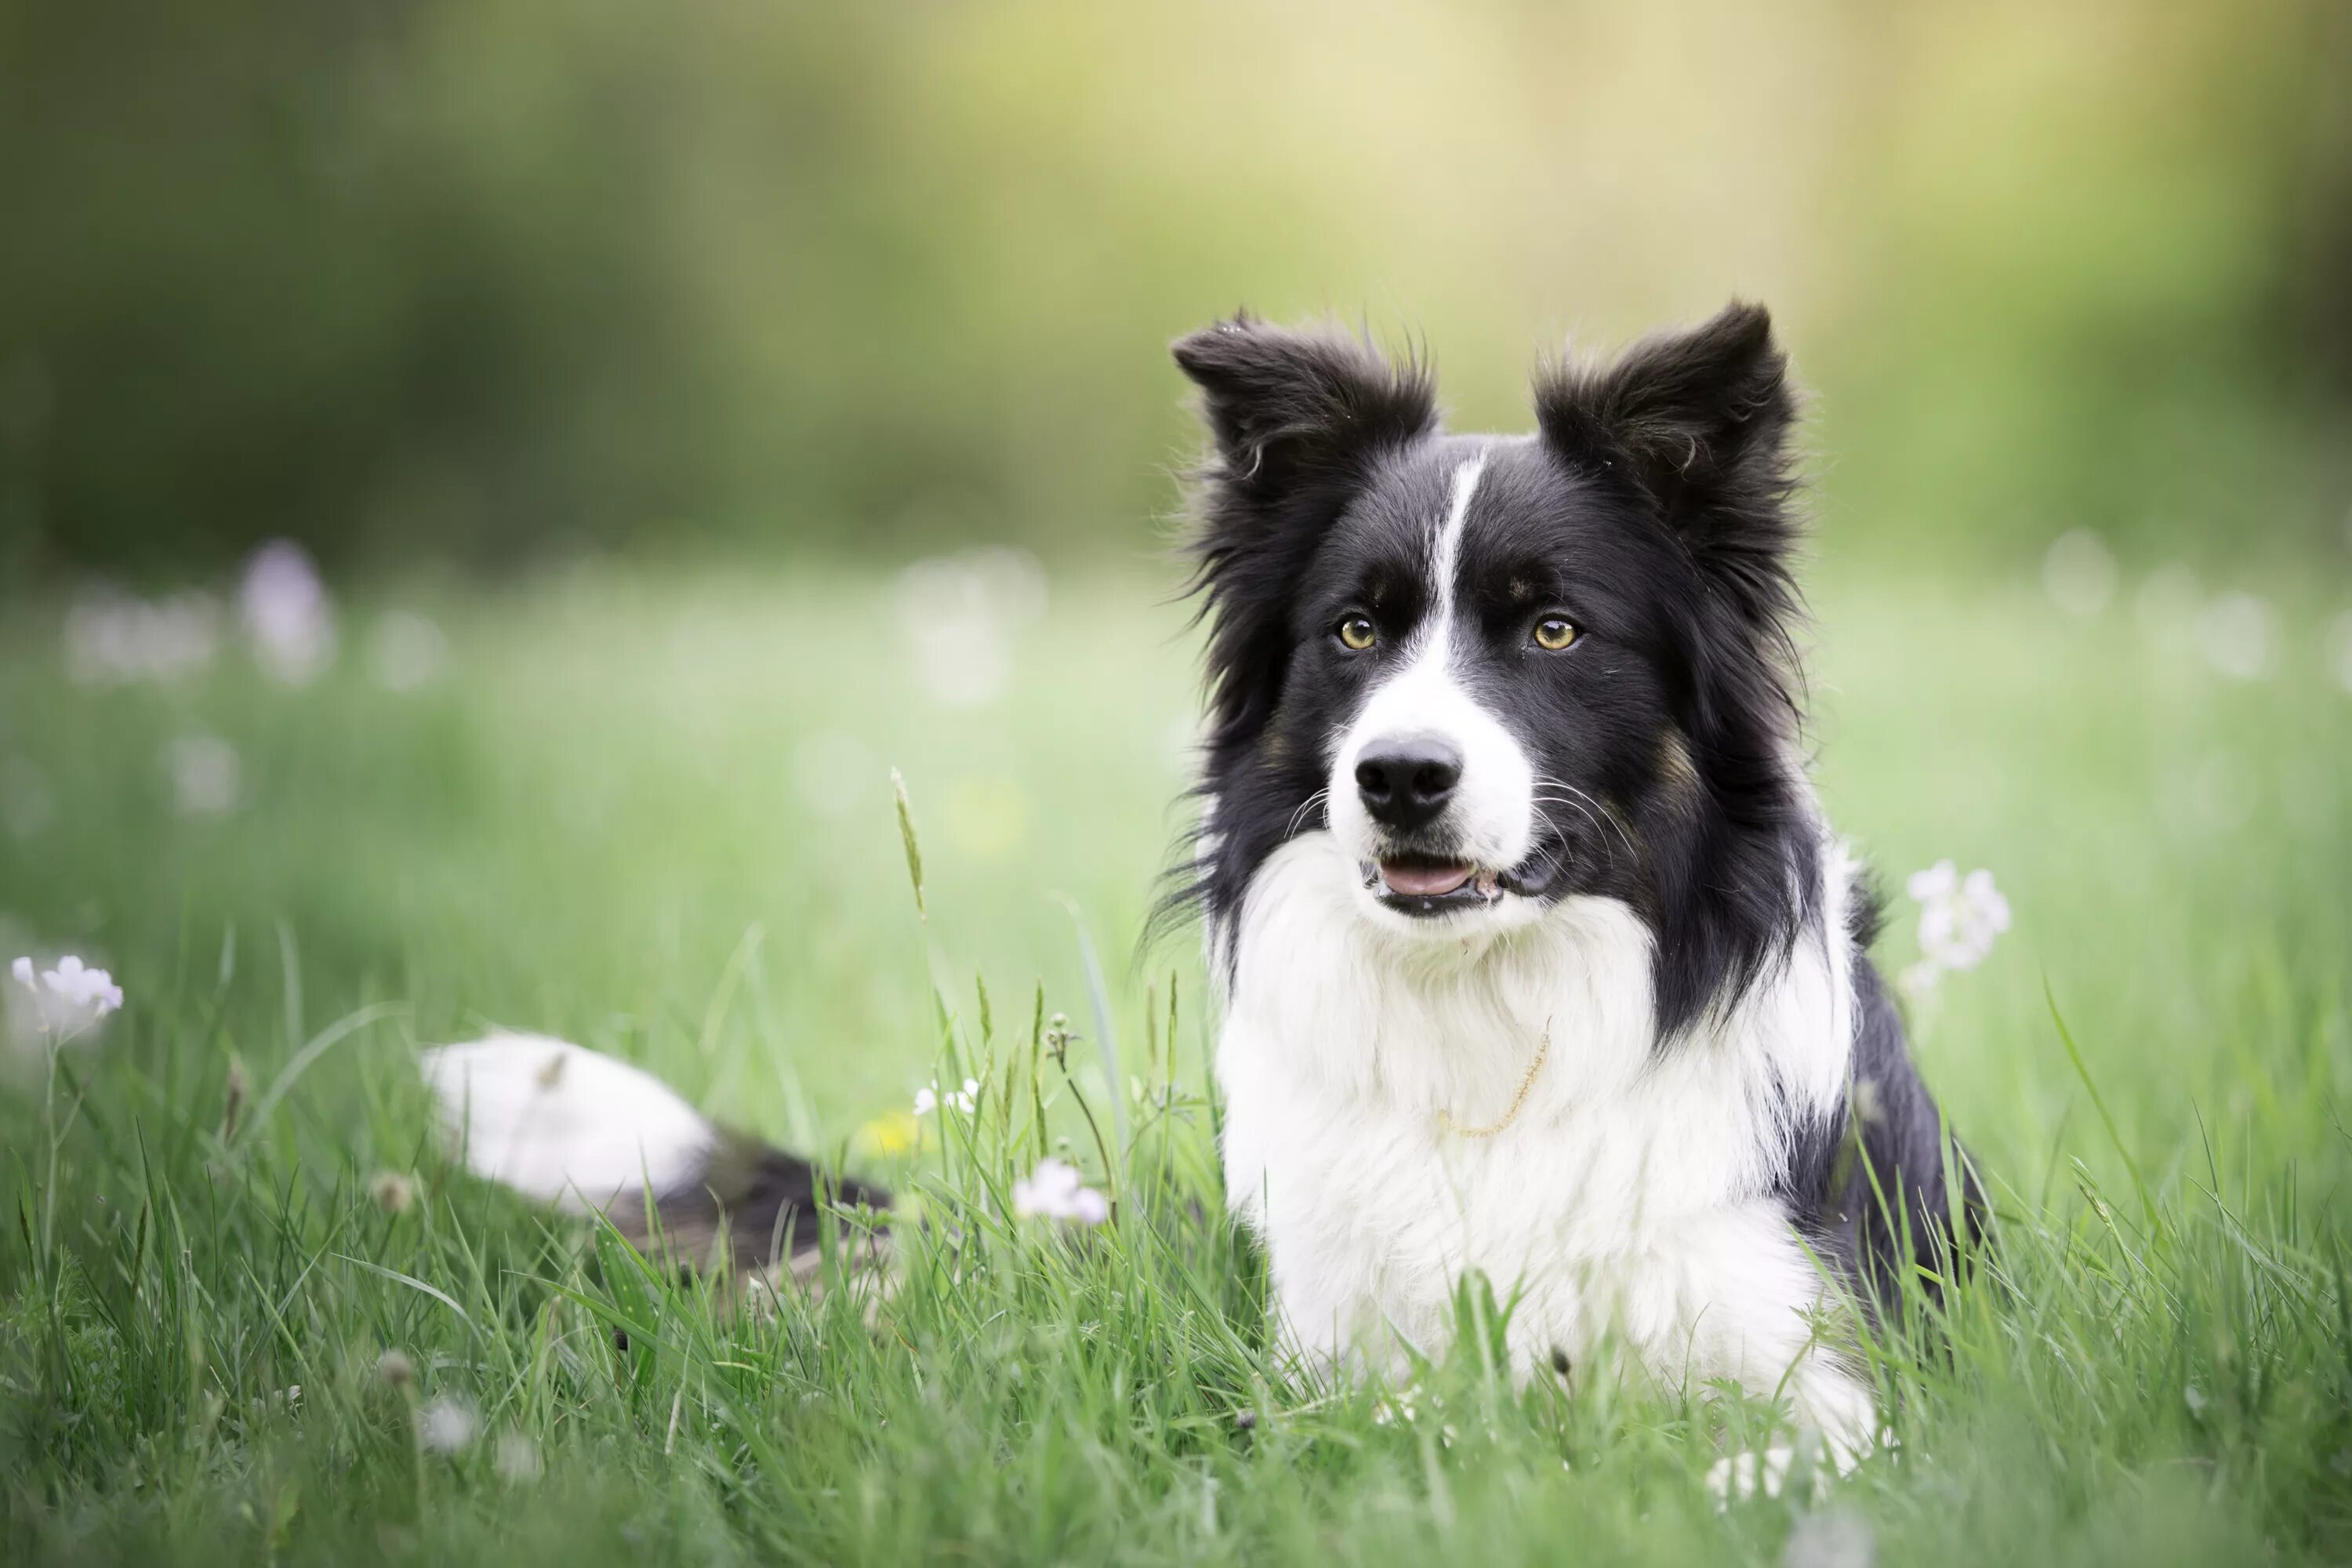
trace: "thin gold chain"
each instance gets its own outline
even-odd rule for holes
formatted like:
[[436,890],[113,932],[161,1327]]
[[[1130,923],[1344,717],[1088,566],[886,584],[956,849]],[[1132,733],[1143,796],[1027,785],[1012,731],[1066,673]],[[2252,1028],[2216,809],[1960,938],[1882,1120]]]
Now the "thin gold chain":
[[1523,1109],[1537,1077],[1547,1060],[1550,1040],[1550,1024],[1548,1020],[1534,1058],[1524,1074],[1507,1108],[1500,1119],[1485,1127],[1465,1127],[1458,1124],[1447,1110],[1441,1108],[1436,1114],[1440,1131],[1471,1138],[1487,1138],[1500,1132],[1512,1124]]

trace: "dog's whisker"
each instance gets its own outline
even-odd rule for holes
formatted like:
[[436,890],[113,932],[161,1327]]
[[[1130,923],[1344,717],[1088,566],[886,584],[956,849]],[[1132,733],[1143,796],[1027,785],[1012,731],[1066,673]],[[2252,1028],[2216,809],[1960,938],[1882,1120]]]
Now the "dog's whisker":
[[1591,825],[1595,836],[1613,868],[1616,846],[1612,843],[1602,824],[1591,808],[1582,801],[1570,796],[1558,796],[1539,794],[1535,796],[1536,804],[1565,806],[1575,810]]
[[1549,788],[1566,792],[1579,798],[1606,818],[1610,827],[1614,830],[1630,856],[1638,856],[1638,852],[1614,811],[1577,786],[1560,779],[1548,775],[1538,775],[1534,785],[1539,790]]
[[1328,786],[1309,795],[1294,813],[1286,825],[1284,836],[1285,840],[1297,837],[1302,823],[1309,814],[1318,806],[1328,805],[1329,791]]

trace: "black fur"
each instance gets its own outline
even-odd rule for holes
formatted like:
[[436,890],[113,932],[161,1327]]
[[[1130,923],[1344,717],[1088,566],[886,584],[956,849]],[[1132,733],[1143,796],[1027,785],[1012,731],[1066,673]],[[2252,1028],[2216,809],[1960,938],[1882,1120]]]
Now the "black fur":
[[[880,1187],[822,1172],[804,1160],[747,1137],[723,1134],[708,1164],[694,1181],[656,1196],[655,1217],[658,1236],[647,1232],[644,1205],[621,1198],[609,1211],[617,1229],[643,1249],[662,1251],[692,1268],[730,1268],[741,1274],[789,1269],[819,1247],[821,1224],[835,1224],[836,1237],[843,1236],[833,1211],[864,1209],[877,1215],[889,1210],[890,1196]],[[885,1226],[871,1223],[851,1240],[868,1242],[884,1237]]]
[[[1794,1127],[1781,1194],[1807,1242],[1854,1287],[1866,1310],[1887,1310],[1906,1283],[1922,1282],[1933,1297],[1964,1261],[1968,1247],[1953,1247],[1954,1220],[1969,1244],[1980,1235],[1984,1198],[1966,1153],[1949,1138],[1942,1118],[1906,1050],[1902,1019],[1874,967],[1865,958],[1854,970],[1856,1026],[1850,1097],[1837,1113]],[[1960,1176],[1959,1203],[1954,1205],[1948,1173]]]

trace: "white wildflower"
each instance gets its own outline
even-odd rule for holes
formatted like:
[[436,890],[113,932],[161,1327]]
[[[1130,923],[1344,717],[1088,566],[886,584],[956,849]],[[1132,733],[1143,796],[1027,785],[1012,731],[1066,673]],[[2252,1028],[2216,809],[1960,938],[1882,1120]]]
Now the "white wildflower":
[[470,1405],[445,1395],[420,1407],[415,1414],[416,1438],[420,1446],[431,1453],[454,1454],[471,1445],[478,1430],[478,1420]]
[[122,1006],[124,994],[106,969],[88,967],[77,955],[61,956],[55,967],[42,973],[41,978],[46,990],[70,1008],[89,1014],[92,1022]]
[[405,1390],[413,1384],[415,1374],[415,1363],[407,1354],[396,1348],[386,1348],[379,1356],[376,1368],[379,1377],[389,1386],[396,1390]]
[[281,540],[263,544],[249,560],[239,594],[239,611],[257,659],[268,673],[288,684],[304,684],[316,678],[332,659],[337,641],[333,606],[310,554],[299,544]]
[[123,1004],[123,992],[105,969],[89,967],[80,958],[69,955],[59,958],[52,968],[41,969],[28,954],[16,958],[9,966],[10,975],[24,994],[12,992],[0,1007],[0,1039],[17,1051],[37,1053],[61,1047],[89,1034]]
[[1100,1191],[1084,1186],[1079,1171],[1066,1162],[1049,1157],[1041,1161],[1030,1177],[1014,1181],[1012,1194],[1015,1215],[1068,1221],[1090,1226],[1100,1225],[1109,1217],[1108,1198]]
[[68,678],[80,684],[109,684],[178,678],[201,668],[212,659],[219,643],[219,607],[209,596],[187,592],[152,602],[100,585],[79,593],[68,608],[63,631]]
[[2095,616],[2106,605],[2116,586],[2118,573],[2115,557],[2099,532],[2084,527],[2062,534],[2049,548],[2043,562],[2042,581],[2046,595],[2063,612],[2084,617]]
[[1909,877],[1906,890],[1921,905],[1917,934],[1923,959],[1902,973],[1897,984],[1915,1000],[1930,992],[1945,971],[1973,969],[1988,955],[1999,935],[2011,928],[2011,913],[2006,898],[1997,889],[1991,872],[1979,868],[1961,877],[1948,858]]
[[1906,879],[1906,891],[1913,900],[1924,902],[1931,899],[1948,896],[1958,884],[1958,877],[1954,861],[1944,859],[1927,868],[1914,872]]
[[1923,954],[1944,969],[1972,969],[1989,953],[1997,937],[2011,927],[2011,910],[1989,870],[1978,868],[1961,879],[1948,859],[1911,876],[1906,885],[1910,896],[1921,904],[1918,937]]
[[174,738],[163,748],[163,765],[170,784],[173,811],[184,817],[222,816],[233,809],[238,801],[242,765],[237,752],[228,742],[210,735],[192,734]]
[[503,1480],[517,1483],[537,1480],[543,1472],[543,1463],[539,1450],[530,1438],[520,1433],[509,1431],[501,1434],[497,1442],[494,1458],[494,1470]]
[[434,680],[446,662],[447,643],[437,624],[414,612],[392,611],[378,620],[371,640],[370,663],[374,679],[387,689],[403,694],[414,692]]
[[416,1195],[415,1182],[406,1173],[394,1171],[383,1171],[373,1177],[369,1184],[370,1194],[383,1210],[394,1215],[404,1214],[415,1205]]
[[1906,998],[1916,1003],[1923,1000],[1934,990],[1943,973],[1941,967],[1932,960],[1922,959],[1904,968],[1898,974],[1896,983],[1899,990]]
[[969,1115],[976,1107],[980,1087],[977,1079],[966,1078],[959,1089],[942,1093],[936,1079],[917,1092],[913,1104],[913,1113],[918,1117],[930,1114],[943,1105]]
[[2264,600],[2245,592],[2230,592],[2217,596],[2204,610],[2199,624],[2199,644],[2209,663],[2221,673],[2242,680],[2260,679],[2270,672],[2278,638],[2275,613]]

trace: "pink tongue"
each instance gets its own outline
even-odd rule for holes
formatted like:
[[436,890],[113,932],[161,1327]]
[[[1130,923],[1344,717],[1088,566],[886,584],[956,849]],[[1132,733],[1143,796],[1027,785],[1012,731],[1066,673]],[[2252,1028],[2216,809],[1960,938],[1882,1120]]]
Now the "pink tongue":
[[1444,896],[1464,886],[1474,874],[1474,868],[1466,864],[1436,865],[1409,864],[1383,861],[1379,868],[1381,878],[1390,891],[1411,896]]

